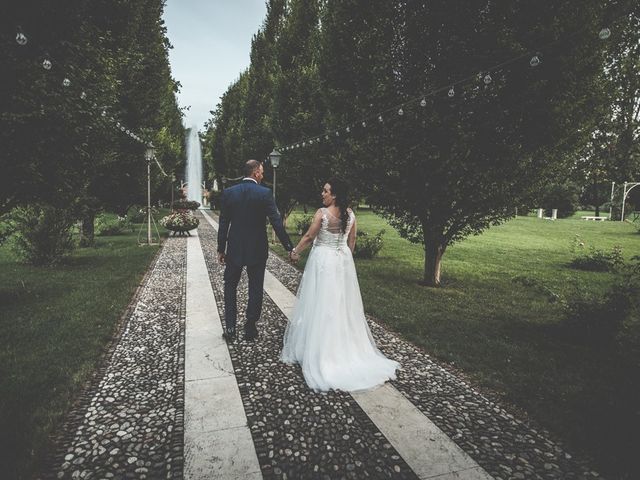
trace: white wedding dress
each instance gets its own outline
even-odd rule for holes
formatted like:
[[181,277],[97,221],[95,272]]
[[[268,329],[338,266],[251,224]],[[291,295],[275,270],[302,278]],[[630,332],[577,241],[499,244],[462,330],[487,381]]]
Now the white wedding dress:
[[347,238],[356,217],[351,211],[346,233],[341,233],[340,220],[323,208],[321,228],[313,244],[298,290],[293,315],[286,328],[281,359],[285,363],[300,363],[307,385],[317,391],[337,390],[352,391],[369,389],[395,378],[395,370],[400,367],[398,363],[385,357],[377,348],[366,320],[352,254],[347,244]]

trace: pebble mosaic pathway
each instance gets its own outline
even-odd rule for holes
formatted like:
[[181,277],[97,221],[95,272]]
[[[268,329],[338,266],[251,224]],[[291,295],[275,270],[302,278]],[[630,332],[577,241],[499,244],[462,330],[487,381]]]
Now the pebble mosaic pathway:
[[[184,423],[186,238],[168,238],[146,276],[95,379],[77,403],[58,439],[58,449],[50,455],[50,466],[43,478],[80,479],[184,479]],[[259,340],[251,343],[240,340],[229,346],[229,354],[263,479],[414,479],[419,477],[348,392],[315,393],[306,387],[299,367],[278,362],[287,317],[270,297],[265,295]],[[482,394],[457,373],[370,319],[371,330],[381,351],[403,365],[393,386],[495,479],[592,479],[600,476],[565,451],[549,434],[516,417],[490,396]],[[202,216],[198,234],[220,318],[224,318],[222,267],[216,260],[216,231]],[[302,272],[272,254],[266,268],[294,294]],[[239,287],[239,307],[246,303],[246,274]],[[464,478],[464,475],[446,475],[437,478]],[[240,307],[239,328],[244,320]]]

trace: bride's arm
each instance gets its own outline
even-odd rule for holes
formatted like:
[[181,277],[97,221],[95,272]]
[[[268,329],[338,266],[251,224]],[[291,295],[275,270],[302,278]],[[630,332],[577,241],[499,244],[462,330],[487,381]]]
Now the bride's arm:
[[356,243],[357,228],[357,224],[355,216],[353,218],[353,224],[349,233],[347,240],[348,245],[353,255]]
[[322,222],[322,213],[321,209],[318,209],[307,232],[303,235],[295,248],[296,254],[300,254],[309,244],[311,244],[318,234],[320,230]]

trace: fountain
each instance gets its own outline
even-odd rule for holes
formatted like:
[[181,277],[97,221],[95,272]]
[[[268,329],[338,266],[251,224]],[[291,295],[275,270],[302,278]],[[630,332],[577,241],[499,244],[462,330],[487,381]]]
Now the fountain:
[[202,193],[202,180],[203,174],[201,150],[200,139],[197,129],[194,125],[189,131],[188,135],[187,148],[186,180],[187,184],[187,199],[199,202],[202,205],[204,205]]

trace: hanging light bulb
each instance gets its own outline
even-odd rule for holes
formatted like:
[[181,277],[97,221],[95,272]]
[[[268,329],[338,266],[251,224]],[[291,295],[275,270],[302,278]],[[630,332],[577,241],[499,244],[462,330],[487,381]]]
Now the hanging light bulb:
[[48,58],[43,61],[42,65],[45,70],[50,70],[52,67],[52,63]]
[[381,124],[383,122],[383,118],[382,115],[380,115],[378,116],[378,120]]
[[127,129],[126,132],[129,136],[131,132],[129,132],[131,131]]
[[325,140],[329,140],[329,135],[325,135]]
[[404,112],[402,108],[401,107],[398,111],[398,115],[401,116],[405,113]]
[[453,86],[449,89],[448,93],[448,97],[452,98],[453,97],[455,96],[455,91]]
[[81,93],[80,98],[83,100],[85,100],[87,95],[86,94],[84,91],[82,92]]
[[540,57],[539,59],[538,55],[534,55],[530,60],[530,62],[529,62],[531,67],[537,67],[541,62]]
[[18,32],[16,36],[16,41],[19,45],[23,46],[27,44],[28,40],[26,36],[22,31],[20,27],[18,27]]
[[125,127],[123,126],[121,126],[120,129],[123,133],[125,131]]
[[346,127],[346,132],[349,133],[350,131],[350,127],[348,127],[350,126]]
[[484,77],[483,82],[484,80],[485,85],[489,85],[492,81],[492,76],[491,78],[490,74],[486,74]]
[[67,78],[64,78],[62,83],[63,83],[64,88],[65,87],[69,87],[71,85],[71,81]]
[[366,128],[367,124],[366,121],[363,121],[362,123],[362,127],[365,128]]
[[609,28],[602,28],[599,33],[599,37],[601,40],[605,40],[607,39],[611,36],[611,32]]
[[339,136],[339,134],[340,136],[339,131],[335,131],[335,136]]
[[103,110],[101,114],[102,117],[106,117],[107,112],[105,111],[107,110]]
[[423,98],[420,102],[420,106],[422,107],[426,107],[427,103],[426,99]]

